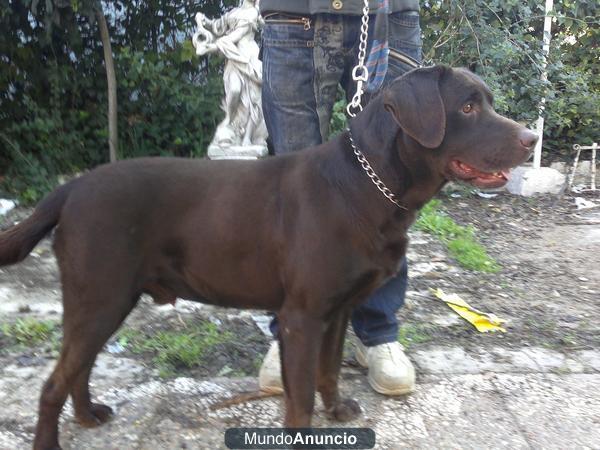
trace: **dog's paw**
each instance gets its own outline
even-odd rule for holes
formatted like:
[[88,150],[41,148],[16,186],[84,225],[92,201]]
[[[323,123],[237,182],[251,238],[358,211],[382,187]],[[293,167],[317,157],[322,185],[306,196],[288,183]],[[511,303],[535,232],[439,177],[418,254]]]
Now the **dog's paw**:
[[37,442],[33,447],[33,450],[62,450],[62,446],[61,448],[57,443],[56,445],[44,446],[38,446]]
[[90,408],[83,412],[79,411],[76,415],[76,419],[78,423],[82,426],[86,428],[91,428],[99,426],[105,423],[111,419],[113,415],[113,412],[111,408],[105,405],[101,404],[91,403]]
[[55,438],[49,439],[49,442],[44,442],[44,438],[39,436],[36,436],[36,438],[33,444],[33,450],[62,450],[62,449]]
[[344,399],[339,401],[336,405],[328,410],[327,413],[330,418],[342,422],[347,422],[355,419],[359,417],[362,411],[357,401],[350,399]]

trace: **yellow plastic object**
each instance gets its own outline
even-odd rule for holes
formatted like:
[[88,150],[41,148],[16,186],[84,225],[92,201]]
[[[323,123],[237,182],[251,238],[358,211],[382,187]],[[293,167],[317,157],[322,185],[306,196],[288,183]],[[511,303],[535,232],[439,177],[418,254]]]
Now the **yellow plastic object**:
[[507,330],[500,325],[506,322],[504,319],[499,318],[493,314],[482,312],[472,307],[459,296],[456,294],[445,294],[442,289],[437,288],[430,291],[439,299],[443,301],[458,314],[473,325],[480,332],[498,331],[505,332]]

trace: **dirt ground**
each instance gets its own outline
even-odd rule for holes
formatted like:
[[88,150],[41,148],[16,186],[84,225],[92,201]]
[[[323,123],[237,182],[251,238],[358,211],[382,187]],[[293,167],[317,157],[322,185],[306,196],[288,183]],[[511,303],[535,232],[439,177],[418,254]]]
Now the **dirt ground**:
[[[483,198],[470,191],[447,191],[440,195],[444,210],[459,224],[476,226],[478,239],[503,268],[496,273],[473,272],[459,267],[447,254],[444,245],[434,238],[421,232],[411,232],[409,290],[406,306],[399,313],[400,321],[406,328],[404,343],[414,351],[425,348],[432,343],[459,345],[470,351],[477,352],[490,346],[501,345],[509,347],[538,346],[564,351],[600,348],[600,251],[600,207],[578,211],[571,196],[525,198],[504,194],[489,199]],[[232,332],[236,338],[215,348],[202,366],[187,371],[187,375],[214,376],[228,369],[233,374],[255,375],[269,340],[256,324],[250,314],[199,305],[195,310],[198,315],[219,324],[220,328]],[[15,295],[26,294],[29,285],[40,291],[50,291],[55,298],[59,297],[59,287],[49,240],[45,240],[24,264],[3,269],[0,274],[4,280],[23,289]],[[507,320],[508,333],[491,336],[474,332],[472,327],[457,316],[449,315],[448,308],[429,293],[429,289],[438,287],[449,293],[457,293],[473,306]],[[180,315],[167,313],[172,307],[154,307],[147,298],[128,321],[128,326],[141,330],[185,329]],[[58,320],[59,305],[53,305],[44,298],[29,305],[26,298],[19,305],[17,314],[4,314],[0,319],[4,322],[31,315],[41,318],[48,317]],[[3,229],[29,214],[31,210],[23,208],[12,211],[0,225]],[[25,356],[38,354],[36,349],[20,350]],[[123,355],[143,358],[149,355],[133,354],[125,350]],[[7,339],[0,334],[0,344]],[[10,351],[5,344],[3,352]]]
[[[475,226],[479,240],[502,268],[496,273],[473,272],[459,267],[436,238],[418,231],[411,232],[409,288],[405,307],[399,313],[402,326],[401,339],[416,366],[421,380],[431,382],[439,374],[530,373],[574,374],[597,377],[600,369],[600,207],[578,210],[572,196],[523,198],[502,193],[492,198],[483,198],[470,191],[460,190],[441,193],[443,208],[458,224]],[[178,377],[209,380],[213,377],[255,377],[270,340],[256,323],[267,320],[262,312],[226,310],[179,301],[176,306],[155,306],[145,299],[127,321],[125,327],[150,335],[161,330],[185,330],[193,321],[203,320],[215,324],[218,330],[230,332],[230,339],[216,344],[197,366],[178,369]],[[60,289],[49,240],[45,239],[22,265],[0,269],[0,326],[25,317],[60,320]],[[41,384],[40,373],[46,373],[56,354],[56,345],[47,342],[33,348],[14,345],[12,339],[0,332],[0,368],[0,382],[15,383],[24,372]],[[507,333],[482,334],[433,297],[428,290],[439,287],[448,293],[456,293],[475,307],[506,319]],[[118,366],[121,359],[127,372],[128,363],[144,369],[128,372],[125,378],[136,385],[162,380],[152,352],[136,351],[115,335],[103,354]],[[0,414],[0,448],[15,448],[31,439],[33,410],[18,418],[24,402],[6,392],[7,403],[15,406],[17,419]],[[345,362],[346,379],[362,379],[365,372],[353,360],[351,332]],[[113,373],[102,366],[97,383],[119,385],[120,369]],[[31,212],[20,208],[0,219],[0,228],[5,228]],[[548,442],[550,446],[533,445],[529,435],[522,433],[530,447],[553,448],[553,436],[543,429],[537,442]],[[78,430],[71,426],[66,434],[72,448],[77,448]],[[591,423],[600,423],[600,409],[595,398],[591,412]],[[430,445],[414,440],[413,445],[420,448],[445,448],[440,440]],[[28,391],[28,406],[35,404],[39,390]],[[468,448],[450,443],[448,448]],[[600,197],[587,198],[600,204]],[[397,448],[381,444],[379,448]],[[138,443],[135,448],[148,448]],[[159,445],[154,448],[174,448]]]
[[[434,336],[437,342],[458,343],[467,347],[480,348],[500,338],[505,346],[529,346],[538,345],[567,351],[600,347],[600,327],[598,320],[600,309],[600,208],[577,211],[572,197],[538,197],[529,199],[503,194],[491,199],[462,194],[460,198],[443,198],[446,211],[460,224],[471,224],[476,227],[478,239],[503,268],[499,272],[490,274],[477,273],[461,269],[445,256],[443,246],[434,240],[416,250],[421,254],[437,255],[447,266],[444,270],[428,272],[425,276],[411,279],[411,288],[422,293],[433,287],[441,287],[447,292],[456,292],[474,306],[508,320],[508,333],[490,336],[475,333],[461,322],[455,326],[438,327]],[[445,307],[421,301],[402,311],[403,320],[414,322]]]

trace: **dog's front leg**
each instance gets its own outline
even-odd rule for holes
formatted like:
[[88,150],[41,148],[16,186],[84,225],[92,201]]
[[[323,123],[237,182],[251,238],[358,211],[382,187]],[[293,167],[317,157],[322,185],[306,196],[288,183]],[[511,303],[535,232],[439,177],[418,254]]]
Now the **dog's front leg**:
[[344,422],[352,420],[358,417],[361,411],[360,407],[356,401],[352,399],[342,399],[339,393],[338,384],[339,375],[343,356],[343,351],[346,332],[350,311],[344,310],[339,313],[329,324],[322,341],[319,358],[319,364],[317,376],[317,388],[321,395],[325,408],[326,412],[330,418]]
[[315,384],[318,357],[325,325],[322,320],[310,316],[304,311],[296,310],[288,310],[284,308],[279,314],[279,335],[281,354],[282,377],[284,382],[286,407],[285,426],[293,428],[310,426],[314,406]]

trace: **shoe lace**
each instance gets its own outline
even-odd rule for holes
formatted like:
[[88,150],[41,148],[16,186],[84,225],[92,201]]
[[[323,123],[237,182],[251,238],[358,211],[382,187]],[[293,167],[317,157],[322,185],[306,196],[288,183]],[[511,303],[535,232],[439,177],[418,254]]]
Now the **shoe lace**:
[[400,356],[398,352],[404,350],[400,344],[387,343],[382,345],[378,348],[382,349],[377,353],[377,359],[383,359],[388,358],[397,363],[396,359]]

